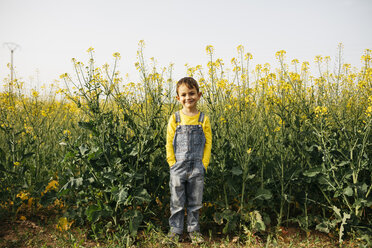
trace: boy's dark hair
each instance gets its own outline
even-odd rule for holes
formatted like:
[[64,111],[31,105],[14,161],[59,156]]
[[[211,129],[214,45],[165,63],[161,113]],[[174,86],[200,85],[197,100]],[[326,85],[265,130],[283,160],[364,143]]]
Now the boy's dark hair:
[[178,91],[179,87],[183,84],[185,84],[189,89],[196,88],[198,94],[199,92],[199,86],[197,82],[194,78],[190,77],[185,77],[181,79],[177,82],[176,89],[177,94],[178,96]]

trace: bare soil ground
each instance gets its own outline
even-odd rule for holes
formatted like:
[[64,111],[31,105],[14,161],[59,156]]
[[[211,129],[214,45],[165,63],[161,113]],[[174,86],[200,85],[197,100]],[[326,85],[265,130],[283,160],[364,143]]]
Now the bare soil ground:
[[[55,224],[38,218],[34,220],[4,220],[0,221],[0,248],[21,248],[36,247],[41,248],[54,247],[119,247],[110,241],[103,240],[98,242],[88,238],[86,230],[79,228],[73,228],[67,232],[62,232],[57,229]],[[198,246],[201,247],[259,247],[336,247],[340,247],[336,237],[313,231],[307,234],[297,228],[292,227],[288,228],[282,228],[282,233],[275,239],[263,241],[259,236],[252,236],[250,240],[242,240],[237,236],[223,236],[219,235],[210,237],[206,234],[203,234],[207,242]],[[146,233],[140,232],[135,247],[164,247],[161,241],[165,238],[165,234],[160,234],[155,232]],[[198,247],[191,244],[185,234],[184,240],[173,247]],[[347,240],[341,247],[359,247],[360,243],[353,240]]]

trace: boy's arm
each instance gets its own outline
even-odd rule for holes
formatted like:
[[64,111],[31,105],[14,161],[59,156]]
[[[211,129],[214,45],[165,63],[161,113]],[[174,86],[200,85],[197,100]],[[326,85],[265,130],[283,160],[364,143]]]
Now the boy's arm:
[[206,170],[208,166],[210,161],[212,144],[212,134],[210,122],[209,118],[206,115],[205,118],[203,125],[203,130],[205,135],[206,141],[204,149],[203,157],[202,161],[204,166]]
[[167,128],[166,143],[166,158],[169,165],[169,166],[173,166],[176,162],[173,145],[173,141],[175,133],[176,127],[175,116],[174,114],[170,117]]

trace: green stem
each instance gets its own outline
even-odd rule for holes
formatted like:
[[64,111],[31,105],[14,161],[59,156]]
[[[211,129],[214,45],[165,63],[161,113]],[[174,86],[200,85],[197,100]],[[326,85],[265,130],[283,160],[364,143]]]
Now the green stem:
[[224,188],[225,205],[226,209],[229,209],[228,199],[227,194],[226,184],[225,183],[223,188]]
[[245,186],[245,178],[243,177],[242,189],[241,196],[241,202],[240,211],[243,210],[244,206],[244,200]]

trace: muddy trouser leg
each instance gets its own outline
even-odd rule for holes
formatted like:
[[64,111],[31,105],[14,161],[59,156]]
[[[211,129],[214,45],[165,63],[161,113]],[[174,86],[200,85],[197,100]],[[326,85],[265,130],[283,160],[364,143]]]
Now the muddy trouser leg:
[[200,174],[196,176],[189,179],[188,180],[186,185],[187,203],[187,231],[190,232],[196,231],[200,232],[199,219],[199,211],[202,207],[203,190],[204,184],[204,175]]
[[171,195],[170,203],[170,207],[171,215],[169,219],[170,231],[181,235],[183,232],[184,218],[185,210],[184,212],[185,199],[186,201],[185,188],[186,180],[180,175],[171,172],[170,176],[170,180],[169,184]]

